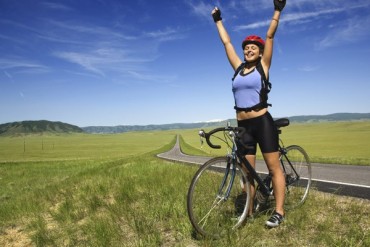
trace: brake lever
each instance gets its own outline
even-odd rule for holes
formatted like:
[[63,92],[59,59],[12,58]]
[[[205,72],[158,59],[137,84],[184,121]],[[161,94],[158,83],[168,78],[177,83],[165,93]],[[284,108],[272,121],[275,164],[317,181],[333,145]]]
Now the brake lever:
[[230,138],[231,137],[233,144],[233,145],[235,148],[235,150],[237,150],[237,146],[235,141],[236,135],[234,131],[230,131],[229,134]]
[[205,134],[204,130],[200,130],[198,134],[199,134],[200,138],[201,148],[202,150],[204,142]]

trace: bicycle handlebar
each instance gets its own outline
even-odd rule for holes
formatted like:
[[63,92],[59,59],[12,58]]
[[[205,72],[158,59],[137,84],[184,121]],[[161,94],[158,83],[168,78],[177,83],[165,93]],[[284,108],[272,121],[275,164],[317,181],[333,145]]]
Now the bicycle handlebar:
[[[218,132],[224,131],[230,131],[235,134],[233,137],[237,137],[239,138],[244,135],[245,131],[246,131],[244,127],[232,127],[228,126],[226,127],[222,127],[214,129],[207,133],[203,130],[200,130],[199,133],[200,136],[206,139],[208,145],[212,148],[216,149],[220,149],[221,147],[220,145],[216,145],[212,144],[210,140],[210,136]],[[277,128],[280,135],[281,131],[279,128],[284,127],[289,125],[289,119],[283,118],[284,119],[279,119],[274,121],[275,125]],[[238,142],[241,144],[246,148],[252,148],[252,146],[245,145],[243,142]]]
[[222,132],[227,131],[233,132],[235,134],[235,138],[237,136],[242,136],[245,132],[246,131],[244,127],[222,127],[214,129],[207,133],[203,130],[200,130],[199,133],[200,136],[205,138],[208,145],[212,148],[216,149],[220,149],[222,147],[219,145],[215,145],[211,143],[210,138],[212,135],[218,132]]

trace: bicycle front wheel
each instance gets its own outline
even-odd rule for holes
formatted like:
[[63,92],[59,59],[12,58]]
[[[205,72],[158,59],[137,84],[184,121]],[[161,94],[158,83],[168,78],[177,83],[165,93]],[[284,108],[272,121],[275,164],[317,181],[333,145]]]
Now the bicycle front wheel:
[[296,145],[292,145],[287,147],[281,156],[281,161],[282,167],[285,173],[286,183],[286,187],[285,208],[289,210],[299,206],[304,203],[308,195],[309,190],[311,183],[311,166],[308,155],[302,147]]
[[187,201],[187,208],[190,221],[197,232],[206,237],[217,238],[226,233],[242,225],[247,215],[250,201],[250,183],[248,182],[246,172],[241,168],[239,164],[232,164],[232,159],[228,157],[218,157],[210,160],[201,166],[195,175],[188,190]]

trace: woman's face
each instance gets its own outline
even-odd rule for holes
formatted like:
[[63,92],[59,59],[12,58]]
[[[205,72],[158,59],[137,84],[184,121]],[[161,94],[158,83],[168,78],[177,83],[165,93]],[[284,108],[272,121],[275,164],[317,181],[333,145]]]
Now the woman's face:
[[258,46],[254,44],[247,44],[244,49],[244,57],[246,61],[251,62],[255,61],[259,58],[260,54],[260,50]]

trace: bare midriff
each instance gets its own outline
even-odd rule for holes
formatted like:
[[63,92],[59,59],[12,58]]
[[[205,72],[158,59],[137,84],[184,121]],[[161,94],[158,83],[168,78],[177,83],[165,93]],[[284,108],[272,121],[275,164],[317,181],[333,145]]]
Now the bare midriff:
[[242,120],[255,118],[263,115],[267,112],[267,108],[264,108],[258,111],[247,111],[249,112],[243,111],[238,111],[236,112],[237,118],[237,120]]

